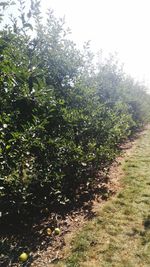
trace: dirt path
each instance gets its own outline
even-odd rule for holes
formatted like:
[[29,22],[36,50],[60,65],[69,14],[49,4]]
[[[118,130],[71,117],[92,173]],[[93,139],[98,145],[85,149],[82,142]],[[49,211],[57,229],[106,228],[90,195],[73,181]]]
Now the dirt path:
[[77,267],[81,266],[98,267],[150,267],[150,129],[148,129],[139,139],[128,154],[124,162],[120,167],[124,172],[124,176],[121,182],[121,187],[117,195],[113,197],[103,205],[96,206],[97,215],[95,218],[87,222],[84,227],[66,241],[67,245],[63,251],[63,260],[46,266],[69,267]]

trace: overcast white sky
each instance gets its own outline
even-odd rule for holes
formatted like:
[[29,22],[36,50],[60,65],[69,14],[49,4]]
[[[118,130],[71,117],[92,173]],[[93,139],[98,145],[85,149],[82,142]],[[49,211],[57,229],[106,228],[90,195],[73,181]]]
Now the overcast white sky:
[[150,0],[49,0],[42,0],[44,10],[48,7],[54,8],[56,16],[61,16],[65,15],[66,19],[66,24],[72,29],[72,37],[77,44],[82,44],[84,41],[91,40],[91,46],[92,50],[97,51],[101,49],[104,51],[104,55],[110,52],[118,52],[118,56],[121,62],[124,63],[124,70],[140,81],[145,80],[145,83],[150,86]]
[[[72,33],[71,37],[80,46],[86,41],[91,40],[91,48],[95,53],[99,50],[103,50],[105,55],[110,52],[111,53],[117,52],[121,63],[124,63],[124,71],[140,81],[145,81],[145,84],[150,87],[150,0],[41,0],[43,12],[45,12],[48,7],[54,9],[56,16],[61,17],[65,15],[67,26],[71,29]],[[30,0],[25,0],[28,4]]]

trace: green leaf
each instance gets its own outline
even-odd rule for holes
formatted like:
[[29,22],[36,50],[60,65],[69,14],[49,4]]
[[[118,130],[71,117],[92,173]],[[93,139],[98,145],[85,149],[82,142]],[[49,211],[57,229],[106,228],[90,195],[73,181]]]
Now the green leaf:
[[24,27],[29,28],[33,31],[33,26],[29,23],[24,23]]

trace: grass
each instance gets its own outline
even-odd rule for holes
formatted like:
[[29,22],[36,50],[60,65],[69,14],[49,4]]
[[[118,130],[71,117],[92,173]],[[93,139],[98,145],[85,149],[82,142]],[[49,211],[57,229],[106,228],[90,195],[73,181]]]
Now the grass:
[[147,130],[143,136],[141,136],[131,154],[126,159],[123,166],[125,175],[121,182],[122,182],[122,188],[118,194],[101,207],[98,212],[96,218],[88,222],[76,235],[72,240],[71,247],[67,251],[68,255],[65,260],[54,264],[55,267],[109,267],[150,267],[150,130]]

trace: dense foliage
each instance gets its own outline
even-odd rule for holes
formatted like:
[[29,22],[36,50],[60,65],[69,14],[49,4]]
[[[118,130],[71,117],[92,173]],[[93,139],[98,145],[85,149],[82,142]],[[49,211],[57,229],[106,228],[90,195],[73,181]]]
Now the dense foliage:
[[[114,158],[120,143],[149,121],[149,111],[150,97],[142,85],[134,82],[132,78],[126,76],[112,57],[94,66],[92,62],[92,54],[86,44],[83,51],[79,51],[74,43],[68,39],[68,33],[62,19],[56,19],[52,11],[48,10],[46,22],[44,24],[40,10],[40,3],[35,0],[31,0],[31,6],[29,10],[24,6],[25,1],[19,0],[20,8],[18,20],[11,17],[11,24],[1,27],[0,36],[0,191],[0,203],[2,216],[13,213],[23,213],[60,203],[64,204],[71,199],[77,187],[91,178],[96,171]],[[3,4],[3,9],[8,6]]]

